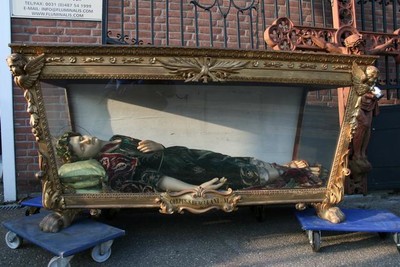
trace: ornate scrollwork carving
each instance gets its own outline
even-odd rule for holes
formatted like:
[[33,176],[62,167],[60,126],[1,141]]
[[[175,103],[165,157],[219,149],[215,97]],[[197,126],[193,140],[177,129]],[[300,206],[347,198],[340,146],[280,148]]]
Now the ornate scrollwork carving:
[[350,70],[351,68],[347,65],[333,65],[332,68],[336,70]]
[[42,203],[45,208],[50,209],[58,210],[64,207],[65,205],[64,201],[61,195],[62,194],[61,185],[60,181],[58,179],[54,180],[50,179],[49,176],[50,168],[50,164],[48,159],[43,153],[39,152],[39,163],[40,175],[37,175],[40,180],[41,180],[42,184],[42,191],[44,192],[42,196]]
[[316,69],[317,67],[317,65],[315,64],[305,63],[301,63],[299,66],[300,68],[305,69]]
[[17,85],[24,90],[24,97],[26,101],[28,106],[27,111],[30,115],[30,119],[29,123],[32,128],[32,133],[34,134],[36,141],[42,140],[42,132],[39,126],[40,118],[38,111],[37,104],[34,97],[33,89],[37,82],[41,71],[45,63],[45,58],[44,54],[35,57],[28,60],[24,55],[16,53],[10,55],[7,59],[8,65],[14,77],[14,80]]
[[[375,86],[379,73],[378,69],[374,66],[367,66],[365,69],[361,68],[354,60],[352,67],[352,77],[353,87],[350,92],[347,107],[345,113],[345,119],[339,137],[337,151],[335,157],[335,161],[331,173],[331,177],[327,186],[326,196],[322,203],[314,204],[315,207],[319,216],[335,223],[342,222],[345,218],[344,214],[335,205],[342,201],[344,193],[344,179],[351,174],[349,161],[350,149],[350,144],[357,136],[358,132],[358,115],[361,109],[361,99],[365,94],[373,92],[375,90]],[[352,147],[354,151],[357,144],[353,142]]]
[[53,178],[57,175],[56,166],[50,151],[51,143],[49,137],[43,102],[43,98],[41,94],[40,86],[38,82],[40,74],[45,63],[58,62],[63,62],[62,57],[55,57],[45,58],[44,53],[36,57],[27,58],[23,54],[15,53],[7,57],[7,62],[11,71],[14,76],[14,81],[24,92],[24,97],[27,103],[27,111],[30,116],[29,123],[32,129],[32,133],[39,144],[39,167],[40,171],[35,176],[40,179],[42,183],[43,199],[43,206],[50,209],[61,209],[65,204],[61,195],[62,192],[59,180]]
[[246,67],[249,61],[234,61],[218,60],[213,58],[207,57],[201,58],[178,58],[176,57],[167,62],[157,59],[165,68],[172,71],[169,73],[175,74],[181,76],[185,79],[185,82],[194,82],[203,81],[201,82],[206,83],[210,80],[214,82],[224,82],[231,75],[236,73],[240,70]]
[[82,59],[84,63],[101,63],[105,60],[104,59],[103,57],[87,57]]
[[171,214],[177,212],[182,213],[187,210],[193,213],[202,213],[212,209],[220,209],[226,212],[230,212],[236,210],[236,204],[240,201],[241,197],[235,194],[231,188],[226,191],[207,190],[201,187],[196,188],[191,190],[184,190],[180,192],[170,192],[162,193],[160,197],[156,198],[156,203],[160,204],[160,213]]
[[264,62],[264,66],[266,67],[281,68],[283,65],[283,63],[279,62]]
[[64,61],[64,58],[62,57],[49,57],[47,58],[46,59],[46,63],[49,63],[56,62],[60,63]]
[[141,63],[145,60],[143,58],[135,57],[133,58],[124,58],[123,57],[122,62],[126,64],[131,63]]
[[[347,152],[342,154],[337,165],[336,170],[331,171],[333,174],[328,184],[326,193],[325,198],[321,203],[314,203],[313,205],[317,212],[318,216],[329,221],[333,223],[339,223],[345,220],[345,215],[336,205],[342,201],[344,194],[344,180],[346,176],[350,175],[350,171],[348,167],[348,148]],[[347,136],[351,135],[349,130],[344,130],[344,132]],[[349,138],[347,137],[342,139]]]

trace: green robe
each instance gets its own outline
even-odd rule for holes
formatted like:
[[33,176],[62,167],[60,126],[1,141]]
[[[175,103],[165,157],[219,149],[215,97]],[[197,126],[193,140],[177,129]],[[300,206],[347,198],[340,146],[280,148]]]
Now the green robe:
[[[159,191],[158,185],[160,178],[164,175],[172,177],[193,185],[199,185],[216,177],[220,178],[224,177],[227,178],[226,188],[239,189],[243,189],[253,187],[260,187],[264,185],[266,181],[260,178],[257,167],[250,163],[251,157],[233,157],[206,150],[190,149],[186,147],[178,146],[167,147],[164,150],[151,153],[143,153],[138,150],[137,147],[140,140],[125,136],[119,135],[115,135],[109,140],[121,140],[120,145],[108,152],[99,155],[99,160],[105,168],[109,176],[110,186],[113,190],[130,192],[145,191]],[[115,163],[110,164],[111,160]]]

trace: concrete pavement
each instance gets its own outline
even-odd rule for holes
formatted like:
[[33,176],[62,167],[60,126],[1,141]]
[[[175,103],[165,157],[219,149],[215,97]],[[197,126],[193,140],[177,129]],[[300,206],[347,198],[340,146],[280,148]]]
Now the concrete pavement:
[[[266,211],[267,219],[259,223],[249,208],[241,207],[238,211],[231,213],[215,211],[199,215],[188,214],[166,215],[159,214],[157,210],[122,210],[115,219],[106,222],[127,231],[126,235],[114,241],[111,258],[101,264],[95,262],[91,259],[90,250],[79,253],[71,260],[71,266],[240,266],[400,266],[400,255],[392,238],[381,239],[376,233],[360,233],[322,232],[322,244],[319,252],[313,252],[306,236],[295,216],[293,207],[268,207]],[[0,266],[47,266],[52,254],[28,242],[24,242],[20,248],[12,251],[3,240],[0,244]],[[353,208],[370,208],[387,209],[400,216],[400,195],[380,192],[366,196],[347,196],[341,206]],[[24,216],[25,208],[8,208],[3,206],[0,210],[1,221]],[[1,226],[0,235],[4,236],[7,230]]]

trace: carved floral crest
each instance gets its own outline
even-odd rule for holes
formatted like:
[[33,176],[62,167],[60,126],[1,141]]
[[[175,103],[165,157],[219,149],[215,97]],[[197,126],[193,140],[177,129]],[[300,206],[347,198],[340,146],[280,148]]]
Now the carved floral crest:
[[219,82],[224,82],[231,75],[236,73],[247,65],[249,61],[244,62],[242,61],[234,61],[220,60],[208,57],[200,58],[176,58],[176,57],[168,61],[163,61],[159,59],[158,60],[165,68],[171,70],[171,73],[184,77],[185,82],[196,82],[201,81],[206,84],[208,81]]

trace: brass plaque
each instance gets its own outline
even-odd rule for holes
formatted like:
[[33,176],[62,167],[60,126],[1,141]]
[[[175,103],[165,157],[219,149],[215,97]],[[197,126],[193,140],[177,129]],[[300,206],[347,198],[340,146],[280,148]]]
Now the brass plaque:
[[195,213],[202,213],[214,209],[219,209],[229,213],[237,209],[236,205],[240,201],[241,197],[235,194],[231,188],[226,191],[207,190],[201,187],[198,187],[192,190],[186,190],[178,192],[169,192],[161,193],[159,197],[155,200],[160,206],[160,213],[171,214],[177,212],[182,213],[186,210]]

